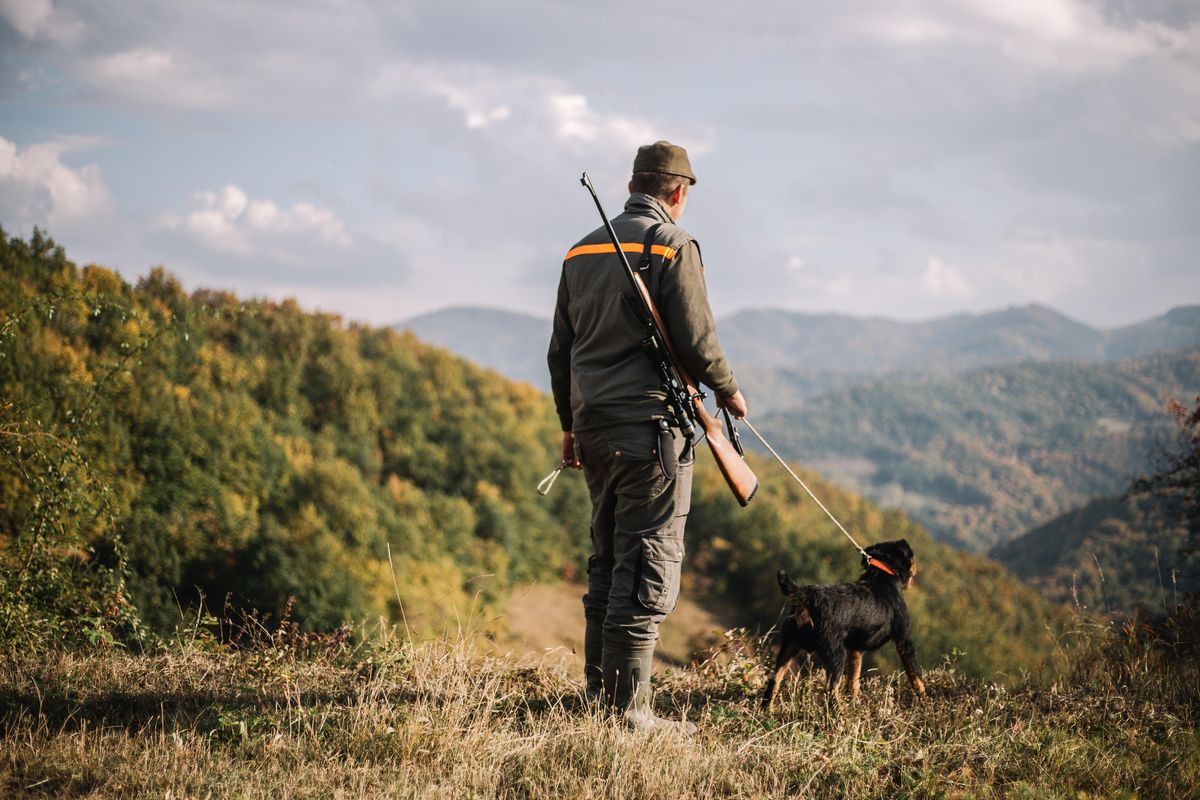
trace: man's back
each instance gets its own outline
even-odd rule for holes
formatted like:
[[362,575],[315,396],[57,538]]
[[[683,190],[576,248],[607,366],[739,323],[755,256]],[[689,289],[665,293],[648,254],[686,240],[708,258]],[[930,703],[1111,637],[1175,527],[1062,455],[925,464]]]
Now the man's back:
[[[585,430],[622,423],[669,418],[660,378],[641,344],[648,334],[636,308],[636,299],[606,231],[602,226],[571,248],[564,260],[551,345],[548,358],[556,403],[564,430]],[[717,340],[705,289],[698,247],[689,234],[673,222],[662,201],[645,194],[632,193],[624,212],[611,222],[630,264],[637,269],[642,258],[647,232],[654,227],[650,268],[641,273],[666,322],[668,334],[687,371],[722,395],[733,395],[737,388]]]

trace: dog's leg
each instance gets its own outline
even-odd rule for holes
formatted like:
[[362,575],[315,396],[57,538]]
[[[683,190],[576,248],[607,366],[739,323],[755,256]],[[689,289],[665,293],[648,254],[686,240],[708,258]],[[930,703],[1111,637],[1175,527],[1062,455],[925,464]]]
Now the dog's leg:
[[794,619],[789,617],[781,630],[781,636],[780,649],[777,655],[773,672],[767,682],[762,698],[762,703],[765,709],[769,711],[772,706],[775,696],[783,680],[790,672],[796,658],[803,649]]
[[821,646],[818,652],[820,660],[827,673],[827,688],[830,693],[835,693],[844,673],[846,662],[846,650],[841,643],[822,642]]
[[911,639],[901,639],[896,642],[897,652],[903,665],[906,675],[915,693],[919,696],[925,696],[925,687],[916,664],[915,649]]
[[860,678],[863,656],[862,651],[848,650],[846,661],[846,673],[844,686],[851,698],[858,698],[860,687]]

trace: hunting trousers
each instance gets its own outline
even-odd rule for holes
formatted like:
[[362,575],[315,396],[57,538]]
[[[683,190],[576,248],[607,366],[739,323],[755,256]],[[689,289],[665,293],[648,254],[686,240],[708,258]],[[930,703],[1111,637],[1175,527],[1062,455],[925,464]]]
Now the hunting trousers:
[[657,641],[659,625],[677,604],[684,551],[684,529],[691,502],[693,452],[680,432],[659,420],[577,432],[575,442],[590,492],[593,509],[591,529],[593,552],[588,561],[588,590],[583,600],[589,630],[603,631],[604,646],[632,650],[652,649]]

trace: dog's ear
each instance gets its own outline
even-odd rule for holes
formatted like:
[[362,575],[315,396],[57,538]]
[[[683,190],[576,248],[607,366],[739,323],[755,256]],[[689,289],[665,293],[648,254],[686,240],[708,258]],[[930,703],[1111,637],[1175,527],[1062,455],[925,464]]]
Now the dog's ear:
[[788,576],[784,570],[777,571],[777,581],[781,591],[785,595],[793,595],[799,588]]
[[906,585],[910,583],[915,573],[915,558],[911,547],[905,539],[901,539],[889,543],[891,551],[891,557],[895,567],[899,570],[901,579]]

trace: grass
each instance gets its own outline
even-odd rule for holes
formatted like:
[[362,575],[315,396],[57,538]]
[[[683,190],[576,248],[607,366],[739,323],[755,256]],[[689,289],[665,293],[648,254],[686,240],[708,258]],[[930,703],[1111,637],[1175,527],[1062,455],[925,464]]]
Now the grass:
[[1174,650],[1151,646],[1134,629],[1089,630],[1063,642],[1073,667],[1048,685],[1024,681],[1010,688],[957,674],[950,663],[927,674],[929,700],[914,701],[901,675],[870,674],[859,701],[831,698],[812,675],[790,683],[772,715],[761,712],[756,698],[764,676],[762,643],[733,633],[713,659],[684,669],[661,670],[656,677],[658,713],[690,718],[700,727],[693,739],[631,734],[582,702],[580,682],[558,662],[481,656],[471,637],[412,645],[385,636],[356,646],[344,636],[312,637],[290,630],[260,634],[231,648],[202,633],[142,656],[109,651],[12,650],[0,658],[0,797],[251,797],[514,797],[679,798],[683,797],[1192,798],[1200,795],[1200,669]]

